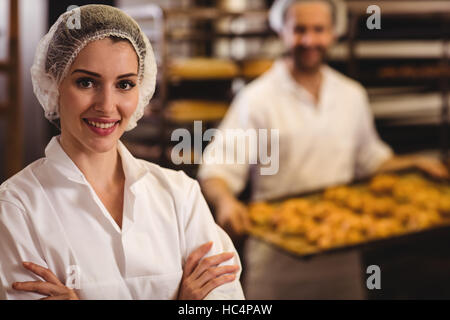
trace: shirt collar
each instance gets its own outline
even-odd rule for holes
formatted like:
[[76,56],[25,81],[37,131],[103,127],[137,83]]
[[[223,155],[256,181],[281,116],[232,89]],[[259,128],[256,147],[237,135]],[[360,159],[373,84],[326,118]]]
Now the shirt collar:
[[[45,152],[46,159],[52,162],[53,165],[65,176],[72,181],[83,184],[89,184],[85,178],[84,175],[72,160],[66,153],[61,146],[60,141],[60,136],[54,136],[46,147]],[[118,151],[121,157],[124,172],[126,179],[126,184],[129,188],[136,183],[148,173],[148,171],[145,167],[142,162],[132,156],[132,155],[120,140],[118,142]]]
[[[281,85],[288,90],[292,92],[300,99],[305,102],[309,104],[313,104],[313,98],[309,92],[302,86],[295,81],[290,72],[287,66],[285,61],[282,59],[277,59],[274,64],[272,71],[276,75],[277,81]],[[332,75],[331,69],[326,65],[321,67],[321,71],[323,76],[322,84],[320,89],[319,100],[319,106],[324,105],[331,88],[329,87],[330,79]]]
[[122,163],[123,168],[127,183],[128,186],[130,187],[139,181],[149,172],[142,161],[134,157],[120,140],[118,142],[118,151],[121,157]]
[[70,180],[80,183],[84,183],[86,182],[83,174],[62,148],[60,144],[60,136],[54,136],[46,147],[45,152],[46,160],[51,162],[52,165],[65,176]]

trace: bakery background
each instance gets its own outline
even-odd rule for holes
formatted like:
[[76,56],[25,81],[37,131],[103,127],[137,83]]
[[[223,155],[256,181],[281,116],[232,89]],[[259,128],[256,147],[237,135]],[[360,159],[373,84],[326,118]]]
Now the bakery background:
[[[225,113],[233,97],[246,84],[267,70],[282,49],[276,35],[268,28],[267,15],[272,0],[126,0],[108,1],[0,0],[0,183],[43,155],[46,144],[57,131],[43,116],[42,110],[33,94],[29,72],[37,43],[48,28],[68,6],[98,3],[114,5],[123,9],[137,20],[153,44],[159,68],[157,90],[146,113],[136,129],[124,135],[123,141],[135,156],[172,168],[183,170],[194,178],[198,167],[190,164],[175,165],[171,160],[171,150],[177,142],[170,139],[173,129],[185,128],[193,132],[193,121],[202,120],[203,130],[216,127]],[[379,134],[398,154],[424,153],[441,158],[449,164],[450,120],[449,109],[450,1],[409,1],[405,0],[373,1],[348,0],[348,29],[331,51],[329,57],[329,65],[362,83],[368,91]],[[450,239],[449,232],[441,232],[421,239],[421,247],[408,246],[408,242],[366,253],[365,263],[369,264],[382,260],[390,262],[385,281],[396,279],[398,285],[382,291],[367,291],[367,298],[450,297],[449,253],[445,249]],[[368,30],[366,7],[376,3],[381,9],[381,30]],[[420,276],[404,267],[420,263],[424,271]],[[193,159],[194,154],[185,154],[185,159]],[[412,284],[406,279],[417,279]]]

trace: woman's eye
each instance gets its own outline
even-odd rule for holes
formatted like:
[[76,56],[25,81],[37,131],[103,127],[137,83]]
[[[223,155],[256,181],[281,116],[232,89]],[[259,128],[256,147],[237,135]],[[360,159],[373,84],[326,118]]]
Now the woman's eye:
[[77,83],[79,87],[84,88],[92,88],[94,85],[94,81],[91,79],[82,78],[82,79],[77,80]]
[[125,81],[123,81],[119,82],[118,87],[123,90],[131,90],[134,86],[135,88],[135,83],[131,81],[127,80]]

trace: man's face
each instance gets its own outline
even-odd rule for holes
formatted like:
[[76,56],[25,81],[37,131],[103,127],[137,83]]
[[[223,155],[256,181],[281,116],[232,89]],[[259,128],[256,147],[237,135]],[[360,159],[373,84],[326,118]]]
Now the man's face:
[[325,59],[327,50],[332,44],[334,40],[332,11],[330,5],[322,1],[313,1],[309,2],[304,2],[294,3],[287,11],[284,25],[281,37],[288,51],[289,56],[293,61],[296,69],[300,71],[311,72],[318,70]]

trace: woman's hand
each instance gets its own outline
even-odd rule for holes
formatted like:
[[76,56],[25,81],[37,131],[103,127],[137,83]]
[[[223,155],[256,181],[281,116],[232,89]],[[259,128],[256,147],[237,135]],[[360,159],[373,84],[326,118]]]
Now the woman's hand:
[[48,269],[33,263],[29,262],[23,262],[23,266],[30,271],[46,280],[44,281],[39,281],[17,282],[13,283],[12,288],[16,290],[33,292],[48,296],[45,298],[40,299],[42,300],[79,300],[79,299],[75,292],[71,289],[62,284],[52,271]]
[[203,258],[210,250],[212,246],[212,241],[201,246],[190,254],[184,267],[182,280],[178,297],[179,300],[201,300],[212,290],[226,283],[234,281],[239,270],[239,266],[235,265],[217,266],[221,263],[231,259],[234,255],[233,251],[205,258]]

